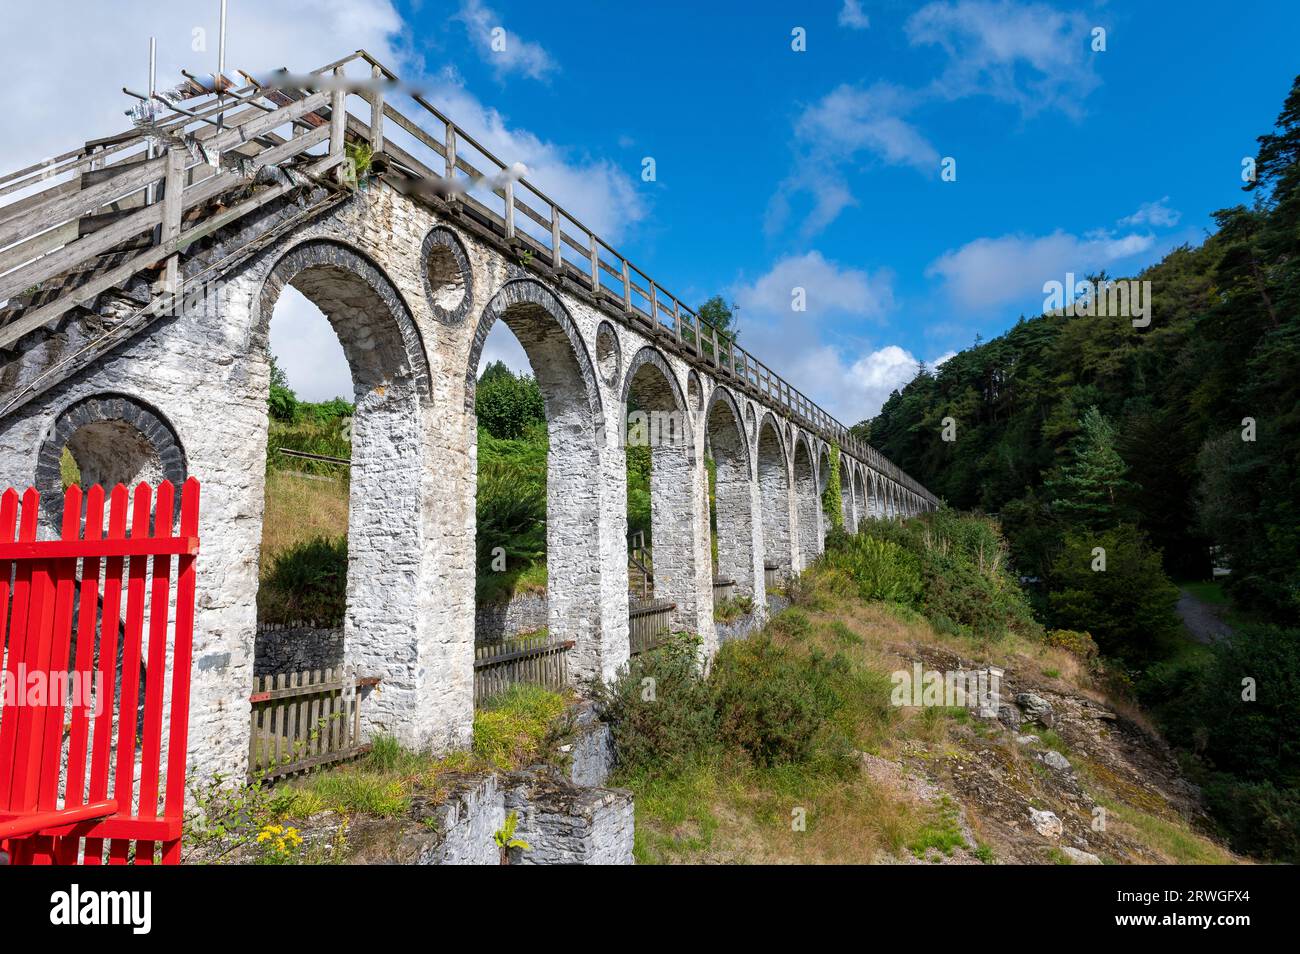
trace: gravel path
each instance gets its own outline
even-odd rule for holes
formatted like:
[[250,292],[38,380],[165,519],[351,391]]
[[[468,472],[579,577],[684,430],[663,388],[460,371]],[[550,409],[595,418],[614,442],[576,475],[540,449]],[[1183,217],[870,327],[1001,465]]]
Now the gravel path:
[[1181,590],[1175,609],[1183,621],[1191,638],[1198,642],[1208,645],[1232,634],[1232,629],[1219,617],[1217,608],[1199,599],[1186,590]]

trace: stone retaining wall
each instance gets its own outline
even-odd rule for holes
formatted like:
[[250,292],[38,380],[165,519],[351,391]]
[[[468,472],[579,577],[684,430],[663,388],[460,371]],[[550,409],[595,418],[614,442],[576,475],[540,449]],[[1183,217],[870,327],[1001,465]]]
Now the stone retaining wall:
[[292,624],[275,624],[259,623],[256,631],[254,657],[254,676],[259,677],[338,667],[344,664],[344,632],[342,627],[323,627],[307,622]]
[[504,603],[493,603],[477,607],[475,615],[475,644],[496,642],[509,637],[542,629],[548,627],[548,603],[545,593],[529,593],[517,596]]

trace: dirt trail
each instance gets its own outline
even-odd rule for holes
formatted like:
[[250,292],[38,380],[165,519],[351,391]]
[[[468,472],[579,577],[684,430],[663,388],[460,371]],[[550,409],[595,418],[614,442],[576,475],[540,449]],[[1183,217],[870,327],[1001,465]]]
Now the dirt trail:
[[1176,606],[1176,611],[1182,620],[1191,638],[1198,642],[1209,645],[1231,635],[1233,631],[1219,616],[1219,610],[1214,606],[1199,599],[1187,590],[1181,589]]

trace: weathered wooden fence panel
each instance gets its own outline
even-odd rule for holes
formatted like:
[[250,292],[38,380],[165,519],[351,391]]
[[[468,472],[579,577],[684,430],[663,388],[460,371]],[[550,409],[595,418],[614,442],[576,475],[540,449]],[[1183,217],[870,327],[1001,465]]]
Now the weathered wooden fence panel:
[[255,692],[251,695],[249,777],[268,780],[354,757],[370,749],[360,741],[360,703],[362,691],[377,684],[377,678],[357,679],[348,693],[342,667],[255,677]]
[[665,599],[642,601],[632,601],[629,610],[629,632],[630,656],[651,650],[660,644],[670,629],[672,613],[676,610],[676,603]]
[[476,646],[474,668],[474,701],[476,706],[518,684],[535,684],[554,691],[559,691],[569,686],[567,655],[575,641],[555,639],[546,634],[517,636],[494,643]]
[[734,580],[724,579],[715,579],[713,582],[713,600],[715,606],[732,598],[736,595],[736,584]]
[[784,582],[784,577],[778,565],[765,565],[764,571],[765,585],[765,589],[770,592],[780,588]]

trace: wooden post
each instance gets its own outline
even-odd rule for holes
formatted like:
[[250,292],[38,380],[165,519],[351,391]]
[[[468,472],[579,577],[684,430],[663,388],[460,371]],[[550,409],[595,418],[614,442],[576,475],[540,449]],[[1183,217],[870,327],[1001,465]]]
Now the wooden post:
[[621,259],[622,268],[623,302],[625,311],[631,311],[631,295],[630,286],[629,265],[627,259]]
[[656,283],[652,280],[648,279],[649,291],[649,298],[650,316],[653,324],[658,324],[658,308]]
[[384,151],[384,96],[382,86],[383,72],[378,65],[372,67],[372,77],[376,84],[371,97],[372,110],[370,134],[372,152],[377,153]]
[[[164,187],[161,232],[161,242],[165,244],[179,237],[181,231],[182,211],[182,196],[185,178],[185,162],[188,154],[177,142],[168,147]],[[179,254],[173,254],[166,259],[164,270],[163,286],[166,294],[174,296],[179,292]],[[170,307],[175,307],[174,300]]]
[[600,290],[598,240],[595,233],[589,233],[590,241],[590,262],[592,289],[593,295],[598,295]]
[[551,205],[551,230],[552,252],[552,267],[558,272],[563,270],[562,245],[562,239],[558,205],[554,201]]
[[[329,152],[330,157],[342,157],[345,151],[346,112],[343,67],[336,67],[332,74],[336,84],[331,93],[331,110]],[[334,178],[341,183],[346,179],[346,171],[341,163],[334,170]]]
[[[457,161],[457,136],[455,124],[447,120],[445,135],[445,177],[448,181],[449,185],[455,182],[455,176]],[[446,200],[450,203],[455,203],[458,199],[458,195],[449,189]]]
[[507,241],[513,241],[516,233],[515,222],[514,179],[508,176],[504,186],[505,216],[505,236]]

